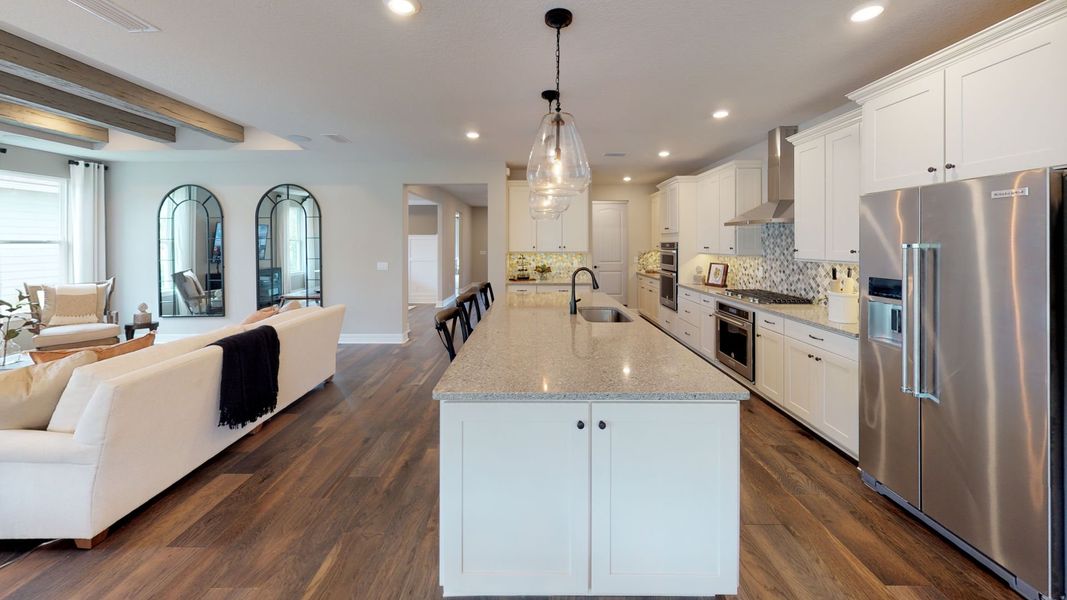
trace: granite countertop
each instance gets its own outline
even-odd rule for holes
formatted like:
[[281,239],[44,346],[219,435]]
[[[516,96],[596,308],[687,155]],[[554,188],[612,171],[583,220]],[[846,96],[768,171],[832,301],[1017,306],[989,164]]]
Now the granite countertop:
[[847,324],[829,321],[827,308],[823,305],[811,304],[760,304],[748,302],[722,293],[723,288],[719,288],[697,284],[679,283],[681,287],[704,294],[710,294],[728,300],[733,303],[752,308],[758,311],[777,315],[835,333],[857,338],[859,337],[859,323]]
[[660,279],[660,272],[651,272],[637,271],[637,275],[646,277],[654,279]]
[[729,377],[605,294],[593,292],[580,294],[581,306],[614,307],[630,316],[632,323],[593,323],[567,313],[568,298],[557,294],[524,295],[509,293],[494,303],[433,390],[433,399],[444,401],[544,402],[549,401],[729,402],[749,399],[749,392]]

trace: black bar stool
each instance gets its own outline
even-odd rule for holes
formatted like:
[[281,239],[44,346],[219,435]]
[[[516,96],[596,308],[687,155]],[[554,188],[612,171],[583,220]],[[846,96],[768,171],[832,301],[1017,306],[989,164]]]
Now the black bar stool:
[[450,307],[437,312],[434,317],[435,328],[448,353],[450,361],[454,360],[456,356],[455,341],[456,324],[459,323],[463,340],[466,341],[470,334],[471,328],[467,318],[465,310],[459,307]]
[[485,306],[486,310],[488,310],[495,298],[492,287],[490,282],[485,282],[480,284],[479,291],[482,297],[482,300]]
[[477,316],[477,322],[481,321],[482,315],[478,295],[476,290],[471,290],[459,295],[456,300],[456,306],[461,308],[465,312],[468,323],[472,331],[475,323],[473,316]]

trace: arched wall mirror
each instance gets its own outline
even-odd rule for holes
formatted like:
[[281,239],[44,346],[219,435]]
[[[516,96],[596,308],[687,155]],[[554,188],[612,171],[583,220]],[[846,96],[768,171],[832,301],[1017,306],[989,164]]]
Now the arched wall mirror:
[[321,214],[317,202],[312,194],[299,185],[283,184],[272,189],[262,196],[256,211],[257,309],[297,299],[306,305],[322,304],[321,243]]
[[221,205],[213,193],[198,185],[182,185],[167,193],[161,203],[158,215],[159,314],[163,317],[225,317],[223,247],[223,215]]

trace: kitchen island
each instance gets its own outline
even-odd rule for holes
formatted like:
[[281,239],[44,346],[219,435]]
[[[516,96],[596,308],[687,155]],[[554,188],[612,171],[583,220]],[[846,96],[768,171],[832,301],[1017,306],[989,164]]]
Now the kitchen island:
[[739,402],[750,397],[746,389],[604,294],[585,293],[578,308],[603,307],[615,309],[630,322],[591,322],[581,315],[569,315],[564,294],[508,295],[493,305],[433,391],[440,403],[440,580],[446,596],[503,595],[551,595],[702,596],[736,593],[739,569]]

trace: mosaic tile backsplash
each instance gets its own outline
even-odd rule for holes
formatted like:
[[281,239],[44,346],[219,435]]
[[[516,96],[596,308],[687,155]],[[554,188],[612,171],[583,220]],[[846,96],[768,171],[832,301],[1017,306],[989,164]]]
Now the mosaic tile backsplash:
[[761,227],[765,256],[735,256],[701,255],[692,266],[699,264],[706,273],[709,262],[723,262],[729,265],[727,287],[742,288],[757,288],[809,298],[818,303],[825,303],[827,291],[832,280],[832,268],[837,268],[839,278],[843,279],[851,267],[853,279],[859,280],[858,264],[852,264],[798,261],[793,258],[794,228],[793,224],[768,224]]
[[552,271],[545,279],[550,280],[568,280],[574,269],[584,266],[588,266],[587,253],[542,253],[532,252],[522,253],[512,252],[507,255],[507,274],[509,279],[514,278],[518,268],[519,257],[523,255],[528,262],[527,266],[531,279],[538,279],[538,275],[534,270],[535,266],[543,263],[551,267]]

